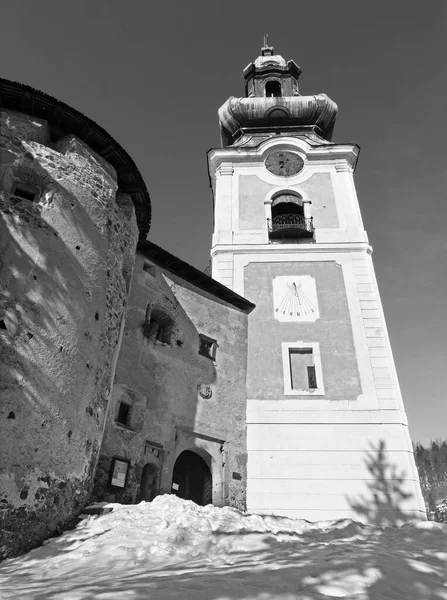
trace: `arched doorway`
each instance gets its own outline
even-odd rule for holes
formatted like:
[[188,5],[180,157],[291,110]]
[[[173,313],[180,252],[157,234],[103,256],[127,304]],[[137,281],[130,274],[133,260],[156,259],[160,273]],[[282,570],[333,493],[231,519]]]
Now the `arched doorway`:
[[174,466],[173,477],[173,484],[172,488],[174,493],[181,498],[191,500],[197,504],[203,506],[208,504],[212,504],[212,476],[209,468],[205,461],[196,453],[189,450],[185,450],[179,455]]
[[142,473],[140,488],[140,493],[139,497],[140,501],[144,501],[149,502],[153,500],[156,494],[158,485],[158,468],[156,464],[149,463],[144,466]]

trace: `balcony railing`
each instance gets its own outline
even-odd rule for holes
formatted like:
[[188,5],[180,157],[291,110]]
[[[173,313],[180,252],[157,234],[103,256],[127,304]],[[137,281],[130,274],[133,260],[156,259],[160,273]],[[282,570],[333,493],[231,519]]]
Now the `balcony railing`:
[[272,219],[267,219],[269,235],[270,239],[295,238],[299,238],[303,237],[308,238],[312,238],[314,234],[313,217],[307,218],[303,216],[295,214],[286,214],[277,216]]

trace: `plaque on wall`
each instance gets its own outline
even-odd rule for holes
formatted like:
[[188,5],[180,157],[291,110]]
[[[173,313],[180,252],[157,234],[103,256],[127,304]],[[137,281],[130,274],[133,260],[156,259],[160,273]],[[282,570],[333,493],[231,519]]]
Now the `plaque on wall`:
[[279,276],[273,279],[273,293],[274,315],[275,319],[282,322],[314,321],[319,318],[319,312],[315,279],[309,275],[301,275],[297,276]]
[[265,165],[268,171],[278,176],[287,177],[292,176],[300,172],[304,165],[304,161],[298,154],[287,151],[277,151],[269,154],[265,161]]
[[112,487],[121,488],[125,488],[127,484],[127,479],[130,462],[129,460],[117,458],[113,458],[109,476],[109,485]]
[[201,383],[199,383],[197,387],[199,393],[202,398],[206,399],[210,399],[212,396],[212,391],[211,387],[205,384]]

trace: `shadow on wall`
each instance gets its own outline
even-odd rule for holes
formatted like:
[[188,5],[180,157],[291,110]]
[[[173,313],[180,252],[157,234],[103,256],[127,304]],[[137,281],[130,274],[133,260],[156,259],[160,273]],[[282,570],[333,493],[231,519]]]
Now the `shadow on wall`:
[[[0,500],[2,504],[0,552],[11,556],[37,545],[45,538],[71,523],[87,501],[100,441],[107,400],[106,389],[109,383],[111,352],[118,338],[116,318],[112,323],[105,297],[113,281],[117,289],[124,287],[120,274],[107,270],[111,240],[104,242],[102,234],[76,196],[33,161],[31,172],[40,177],[42,189],[50,191],[38,202],[0,194],[0,205],[4,211],[4,222],[0,222],[0,273],[2,288],[0,303],[1,330],[0,335],[0,392],[2,396],[0,431],[0,453],[2,457]],[[46,217],[46,211],[56,216],[54,227]],[[97,272],[90,273],[89,261],[94,263]]]
[[[211,462],[214,456],[207,446],[221,447],[223,440],[202,439],[193,432],[197,422],[198,404],[202,401],[202,421],[198,429],[216,431],[221,425],[220,406],[216,401],[217,366],[214,360],[200,354],[200,331],[188,313],[188,309],[177,296],[179,284],[166,279],[161,270],[154,267],[154,276],[143,269],[144,262],[140,255],[137,265],[130,295],[128,315],[115,377],[113,396],[95,478],[93,497],[95,501],[118,502],[128,504],[144,500],[149,501],[161,493],[176,493],[176,488],[172,488],[173,469],[179,456],[184,450],[191,451],[200,462],[203,453],[208,454]],[[110,471],[114,456],[130,460],[129,476],[124,489],[110,487]],[[125,427],[119,418],[119,408],[123,404],[130,406],[129,419]],[[149,478],[144,477],[144,470],[151,470],[149,463],[154,459],[153,450],[157,451],[156,472]],[[216,326],[214,322],[206,323],[207,310],[198,303],[196,310],[203,315],[204,327]],[[201,395],[202,387],[210,391],[213,386],[213,392],[209,397]],[[183,488],[178,494],[182,497]]]
[[399,473],[398,468],[389,461],[384,440],[380,440],[376,448],[372,445],[365,459],[365,466],[373,478],[367,485],[369,491],[368,495],[355,498],[347,498],[349,505],[360,520],[383,527],[390,526],[399,526],[406,522],[415,520],[415,516],[406,513],[403,508],[403,504],[413,496],[404,487],[406,478],[403,471]]

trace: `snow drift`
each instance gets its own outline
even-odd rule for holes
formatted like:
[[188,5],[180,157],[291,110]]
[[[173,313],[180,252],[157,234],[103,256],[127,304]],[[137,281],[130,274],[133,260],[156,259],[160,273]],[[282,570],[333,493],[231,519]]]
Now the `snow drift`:
[[165,494],[152,502],[135,505],[108,504],[114,511],[101,517],[85,517],[76,528],[21,557],[5,561],[0,567],[0,599],[67,600],[99,599],[104,600],[180,599],[185,600],[272,600],[317,600],[332,598],[350,598],[358,600],[447,600],[445,570],[447,562],[446,525],[428,522],[408,524],[399,529],[370,526],[348,520],[313,523],[276,516],[245,514],[230,508],[203,507]]

